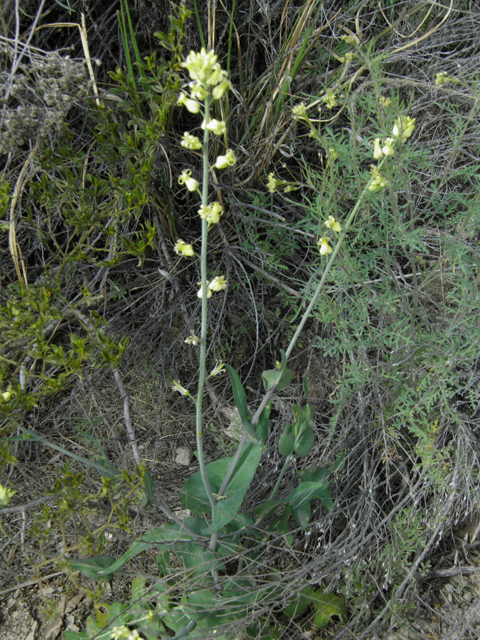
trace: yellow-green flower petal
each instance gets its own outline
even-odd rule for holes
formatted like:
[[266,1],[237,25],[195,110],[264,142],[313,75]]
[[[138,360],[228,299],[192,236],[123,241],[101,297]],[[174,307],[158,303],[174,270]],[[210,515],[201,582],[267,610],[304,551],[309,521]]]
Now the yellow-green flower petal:
[[199,139],[199,138],[187,132],[185,132],[181,142],[181,146],[185,148],[193,150],[197,150],[202,148],[202,144]]
[[198,181],[191,177],[191,170],[188,169],[183,171],[178,180],[181,185],[185,185],[188,190],[192,192],[198,190],[199,186]]
[[393,148],[394,141],[392,138],[388,138],[385,140],[385,144],[382,150],[383,154],[388,157],[388,156],[392,156],[394,153],[394,146]]
[[329,239],[327,237],[323,237],[319,239],[318,243],[321,255],[328,255],[332,253],[332,248],[329,243]]
[[224,276],[216,276],[209,284],[209,289],[210,289],[217,292],[226,289],[227,285],[227,282]]
[[174,250],[177,255],[183,255],[189,257],[193,256],[194,255],[194,251],[192,245],[185,243],[183,240],[179,239],[176,243],[174,247]]
[[329,218],[324,223],[327,227],[329,229],[335,232],[340,233],[342,230],[341,224],[333,217],[335,216],[329,216]]
[[380,139],[376,138],[374,142],[374,156],[375,160],[379,160],[383,157],[383,153],[381,147]]

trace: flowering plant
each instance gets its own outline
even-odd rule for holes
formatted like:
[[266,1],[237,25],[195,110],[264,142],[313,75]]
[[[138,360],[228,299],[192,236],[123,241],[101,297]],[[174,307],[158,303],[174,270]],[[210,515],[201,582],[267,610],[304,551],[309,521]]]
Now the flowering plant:
[[[336,244],[325,234],[318,241],[320,255],[327,259],[321,279],[286,351],[281,350],[281,361],[262,374],[265,393],[254,414],[250,413],[244,388],[236,371],[229,364],[217,363],[207,374],[207,336],[209,299],[216,293],[228,294],[228,283],[224,275],[216,275],[209,281],[207,259],[208,233],[211,226],[219,223],[224,210],[217,201],[209,202],[208,191],[210,170],[235,166],[235,152],[228,148],[210,164],[209,157],[209,138],[211,134],[227,137],[227,124],[210,117],[211,105],[222,98],[230,83],[214,52],[203,49],[199,53],[191,52],[183,65],[190,77],[190,81],[178,100],[178,105],[202,117],[203,142],[193,133],[185,131],[181,145],[190,151],[202,150],[203,172],[201,185],[188,169],[184,169],[178,180],[180,185],[199,197],[198,215],[201,222],[200,279],[197,295],[201,300],[201,324],[199,337],[192,332],[185,342],[193,348],[199,348],[199,378],[196,393],[192,393],[176,379],[172,388],[194,402],[196,407],[196,439],[199,470],[186,481],[181,492],[182,509],[189,515],[182,521],[155,497],[152,477],[145,473],[145,503],[157,505],[173,522],[145,532],[118,561],[106,556],[75,562],[75,567],[99,579],[106,579],[135,555],[152,545],[163,545],[164,551],[158,562],[164,584],[176,584],[177,567],[183,564],[195,581],[197,590],[184,591],[180,601],[165,587],[159,588],[158,600],[162,614],[156,625],[163,631],[178,638],[201,635],[208,631],[244,619],[250,606],[258,602],[286,596],[281,586],[272,579],[258,585],[254,577],[257,566],[254,540],[261,542],[275,529],[290,539],[288,519],[292,517],[301,529],[309,524],[312,500],[318,498],[328,511],[334,505],[329,492],[328,477],[341,465],[341,458],[330,469],[314,468],[300,474],[300,483],[289,495],[280,499],[277,495],[282,479],[293,456],[304,457],[310,454],[314,441],[314,413],[309,403],[306,380],[304,386],[306,401],[305,406],[292,405],[294,421],[285,427],[278,441],[278,450],[285,460],[270,495],[250,512],[238,513],[257,470],[268,435],[272,393],[287,388],[293,377],[287,361],[314,307],[347,233],[368,193],[378,191],[389,183],[381,172],[382,165],[395,153],[395,146],[403,143],[413,132],[415,121],[407,117],[398,117],[391,136],[382,141],[375,139],[373,155],[379,161],[353,209],[343,223],[330,214],[322,223],[331,234],[339,234]],[[226,370],[229,374],[235,403],[243,428],[243,433],[235,455],[206,464],[204,452],[203,399],[207,379]],[[291,607],[284,610],[296,612],[299,601],[308,603],[311,591],[307,585],[302,585]],[[195,256],[192,246],[179,238],[174,247],[176,254],[191,258]],[[126,625],[118,624],[109,637],[136,637]],[[310,122],[305,105],[296,109],[296,116]],[[226,564],[240,553],[242,560],[232,564],[239,567],[239,575]],[[253,634],[265,633],[265,622],[248,629]],[[345,612],[339,600],[337,613],[343,620]],[[274,191],[278,181],[271,175],[269,185]],[[335,162],[335,153],[329,150],[329,161]],[[322,594],[332,603],[331,594]]]

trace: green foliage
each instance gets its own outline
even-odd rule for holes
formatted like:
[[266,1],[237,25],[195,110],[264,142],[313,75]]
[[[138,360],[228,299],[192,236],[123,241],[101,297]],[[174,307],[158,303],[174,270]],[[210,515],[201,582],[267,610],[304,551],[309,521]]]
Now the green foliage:
[[[278,639],[283,631],[280,622],[258,613],[259,607],[281,603],[287,618],[299,617],[310,606],[316,627],[324,627],[335,617],[347,623],[346,597],[300,582],[294,591],[282,582],[279,568],[267,565],[260,552],[273,537],[293,549],[294,533],[307,532],[315,503],[328,512],[334,507],[329,482],[342,463],[342,455],[328,470],[316,465],[299,471],[297,487],[279,490],[292,457],[308,458],[314,445],[314,415],[304,380],[305,404],[292,404],[293,422],[284,427],[277,444],[284,462],[272,491],[247,509],[245,504],[268,441],[272,393],[286,390],[295,375],[286,365],[305,323],[311,315],[321,328],[316,345],[324,357],[344,362],[331,422],[331,436],[343,411],[368,389],[374,398],[366,427],[368,446],[384,446],[384,464],[390,463],[392,441],[400,445],[415,472],[429,477],[431,494],[441,491],[451,467],[455,446],[440,442],[446,423],[456,424],[451,399],[461,392],[466,402],[475,407],[475,390],[465,391],[465,371],[474,370],[480,333],[478,322],[478,258],[463,240],[474,240],[480,225],[477,170],[458,166],[433,186],[427,208],[413,198],[424,175],[434,173],[428,150],[396,135],[394,158],[384,157],[369,174],[376,135],[385,142],[407,109],[393,94],[389,106],[379,100],[381,80],[377,78],[373,93],[361,93],[349,104],[348,86],[339,84],[351,55],[345,40],[340,47],[342,65],[331,77],[333,83],[311,101],[329,111],[346,106],[344,118],[354,135],[323,127],[308,117],[305,106],[294,114],[320,146],[321,168],[304,166],[301,185],[288,168],[288,179],[269,180],[285,194],[307,184],[316,197],[294,204],[306,212],[288,226],[261,215],[273,202],[273,196],[251,195],[254,209],[240,224],[245,251],[260,249],[271,258],[267,268],[285,270],[288,257],[306,249],[309,278],[303,303],[291,317],[292,341],[277,367],[262,372],[265,394],[255,415],[250,412],[245,389],[234,367],[226,365],[244,432],[236,453],[207,464],[204,459],[202,400],[206,375],[207,323],[207,238],[212,222],[202,217],[202,329],[199,384],[196,402],[198,470],[183,484],[180,504],[194,515],[181,520],[156,498],[154,478],[139,466],[132,474],[113,466],[98,439],[77,423],[78,440],[89,448],[91,459],[79,457],[22,424],[22,417],[42,399],[62,389],[88,365],[116,368],[127,345],[126,337],[118,342],[107,335],[104,320],[92,307],[94,293],[85,286],[74,297],[61,294],[63,284],[72,284],[77,265],[91,265],[107,270],[133,255],[140,267],[157,233],[147,216],[154,206],[170,239],[177,240],[166,144],[181,83],[181,66],[188,68],[204,118],[202,209],[211,195],[208,123],[214,100],[217,115],[229,110],[211,88],[222,83],[201,74],[215,74],[216,62],[202,52],[203,62],[181,64],[185,22],[191,14],[183,5],[174,9],[169,34],[154,34],[168,58],[141,57],[127,1],[121,0],[118,19],[127,68],[109,72],[113,83],[101,100],[92,102],[87,124],[95,140],[89,149],[68,131],[52,149],[42,143],[36,158],[39,178],[30,185],[32,200],[26,219],[32,224],[39,208],[38,239],[45,257],[42,272],[33,285],[8,285],[0,312],[0,329],[4,341],[0,358],[0,408],[4,441],[0,446],[0,469],[16,463],[8,444],[42,443],[97,471],[100,477],[98,492],[85,492],[85,474],[66,466],[59,470],[52,491],[56,503],[43,506],[32,530],[43,566],[52,562],[64,567],[74,582],[80,573],[100,584],[92,596],[99,604],[104,584],[140,554],[155,554],[159,577],[134,578],[130,604],[101,604],[83,632],[66,632],[65,638],[206,637],[231,638],[229,626],[244,627],[246,635]],[[308,51],[320,2],[306,2],[283,46],[282,59],[292,50],[287,75],[281,64],[274,65],[270,95],[256,87],[240,143],[263,136],[285,113],[285,103]],[[354,588],[369,595],[368,570],[384,576],[384,588],[398,584],[408,573],[415,554],[423,548],[424,524],[416,508],[407,507],[385,526],[388,541],[367,570],[354,567]],[[131,504],[160,506],[173,522],[151,529],[133,541],[120,557],[109,556],[108,528],[129,532]],[[67,525],[75,513],[83,528],[81,541],[52,558],[45,548],[52,537],[68,538]],[[79,334],[70,334],[68,345],[51,337],[67,316],[79,322]],[[0,209],[4,220],[12,203],[12,186],[3,178],[0,187]],[[121,299],[127,293],[118,279],[110,283],[112,299]],[[448,179],[473,189],[467,195],[460,189],[444,190]],[[90,524],[99,504],[107,514],[101,524]],[[452,135],[461,138],[461,126],[452,113]],[[307,244],[318,239],[314,252]],[[383,445],[374,438],[381,430]]]
[[56,393],[76,377],[81,377],[81,371],[87,362],[100,366],[116,366],[128,343],[128,338],[123,338],[117,345],[108,337],[102,327],[106,324],[99,315],[92,311],[88,320],[88,333],[85,337],[71,333],[69,337],[69,348],[52,340],[51,336],[64,319],[68,308],[58,288],[40,282],[26,287],[11,285],[7,288],[5,304],[0,307],[0,329],[3,339],[2,352],[0,356],[0,385],[8,390],[0,398],[0,415],[4,421],[3,433],[7,433],[18,424],[25,412],[38,405],[41,398]]
[[[149,593],[145,579],[140,576],[132,580],[132,592],[129,605],[117,603],[109,604],[102,603],[103,612],[97,607],[96,614],[88,617],[85,632],[65,631],[65,640],[88,640],[93,637],[106,639],[115,638],[126,638],[135,630],[149,640],[157,639],[159,631],[165,632],[166,630],[162,623],[157,609],[152,604],[145,600],[145,595]],[[138,638],[143,637],[137,634]]]
[[[369,192],[326,283],[329,293],[318,298],[314,311],[323,328],[316,345],[325,358],[344,359],[340,390],[333,399],[336,412],[332,419],[332,431],[345,408],[360,390],[371,388],[381,390],[382,402],[394,431],[412,440],[421,467],[428,469],[438,488],[449,471],[449,447],[437,450],[431,425],[457,422],[451,401],[457,393],[465,394],[468,387],[460,372],[473,371],[477,355],[474,346],[480,338],[478,318],[478,262],[465,243],[466,231],[480,228],[478,197],[480,184],[472,168],[460,165],[440,182],[432,185],[430,203],[435,214],[428,217],[412,194],[421,193],[424,176],[434,173],[428,149],[422,144],[403,144],[382,170],[390,185],[379,193]],[[360,194],[366,179],[365,165],[371,163],[372,153],[368,143],[359,145],[354,136],[345,139],[327,129],[318,138],[324,154],[335,149],[336,160],[325,165],[323,173],[308,169],[304,177],[318,195],[307,207],[300,228],[318,237],[325,234],[324,222],[332,211],[342,224],[353,199]],[[351,125],[366,141],[382,134],[376,127],[372,129],[372,112],[377,111],[377,120],[390,132],[403,106],[392,98],[390,107],[382,107],[373,95],[356,99]],[[450,190],[445,184],[447,179],[466,188]],[[463,135],[458,123],[451,134],[457,138]],[[318,273],[319,263],[311,265],[312,278]],[[477,400],[468,392],[473,407]],[[307,300],[312,297],[311,289],[307,288]]]
[[327,592],[322,588],[315,589],[309,585],[302,590],[297,599],[290,603],[286,608],[284,612],[287,616],[291,618],[299,616],[308,606],[312,606],[315,612],[314,623],[317,627],[322,628],[327,626],[333,616],[338,616],[344,624],[347,620],[347,610],[344,597],[331,592]]

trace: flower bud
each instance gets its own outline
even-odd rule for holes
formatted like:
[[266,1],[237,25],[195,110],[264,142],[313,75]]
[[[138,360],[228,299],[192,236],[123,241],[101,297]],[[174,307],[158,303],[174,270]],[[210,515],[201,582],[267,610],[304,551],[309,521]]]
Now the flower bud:
[[383,156],[383,152],[381,148],[380,139],[376,138],[374,142],[374,156],[375,160],[380,160]]

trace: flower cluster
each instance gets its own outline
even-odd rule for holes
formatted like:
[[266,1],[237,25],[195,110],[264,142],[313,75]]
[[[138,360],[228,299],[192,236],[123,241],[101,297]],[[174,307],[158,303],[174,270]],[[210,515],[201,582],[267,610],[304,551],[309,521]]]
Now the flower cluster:
[[[227,288],[227,284],[226,280],[224,276],[216,276],[211,282],[207,280],[207,298],[210,298],[212,295],[212,291],[218,292]],[[199,298],[203,298],[203,291],[202,284],[203,283],[199,282],[200,289],[198,290],[197,295]]]
[[[374,149],[373,153],[374,159],[378,161],[394,155],[395,151],[395,144],[399,142],[404,143],[413,133],[415,125],[415,120],[407,116],[399,116],[396,120],[392,132],[393,137],[387,137],[383,142],[377,137],[374,142]],[[372,165],[371,168],[372,177],[368,188],[370,191],[375,192],[386,186],[388,181],[380,172],[376,166]]]
[[[204,117],[201,126],[204,132],[204,142],[190,132],[185,132],[181,141],[182,147],[191,150],[198,150],[203,149],[204,155],[203,161],[206,165],[208,161],[207,155],[208,137],[210,133],[219,136],[226,136],[227,132],[226,123],[210,117],[210,100],[220,100],[227,89],[231,87],[226,72],[221,69],[217,55],[212,51],[207,52],[203,47],[199,53],[191,52],[182,66],[188,71],[191,80],[188,84],[189,94],[184,91],[179,96],[177,104],[184,107],[193,114],[201,113]],[[203,183],[203,201],[198,211],[199,217],[207,222],[208,228],[213,224],[217,224],[223,214],[223,208],[217,201],[207,204],[205,195],[208,185]],[[225,169],[234,165],[236,161],[235,153],[230,149],[226,149],[224,153],[218,156],[213,164],[214,169]],[[199,182],[193,177],[190,169],[184,169],[179,178],[179,183],[187,188],[191,192],[200,192]],[[226,280],[222,275],[207,284],[206,298],[210,298],[213,291],[219,291],[226,288]],[[177,254],[187,256],[194,256],[193,247],[182,240],[177,240],[174,249]],[[198,296],[203,299],[203,291],[200,283]],[[188,343],[195,344],[193,333],[191,338],[187,338]]]
[[371,175],[372,173],[371,181],[369,187],[368,187],[370,191],[375,192],[383,188],[388,185],[388,180],[381,174],[376,166],[371,165]]
[[218,223],[220,218],[223,214],[223,208],[218,202],[214,202],[209,205],[202,205],[198,211],[200,218],[204,219],[210,224],[214,224]]
[[270,193],[273,193],[281,188],[283,189],[284,193],[288,193],[297,189],[296,183],[286,181],[279,179],[275,177],[274,173],[269,173],[268,178],[267,187]]
[[411,136],[414,130],[416,118],[413,119],[407,116],[397,117],[393,130],[393,135],[396,139],[401,138],[403,144],[410,136]]
[[[331,254],[333,250],[330,244],[330,239],[324,236],[318,240],[319,250],[321,255],[327,255]],[[342,227],[340,223],[334,218],[331,214],[324,223],[327,228],[331,231],[338,233],[342,233]]]

